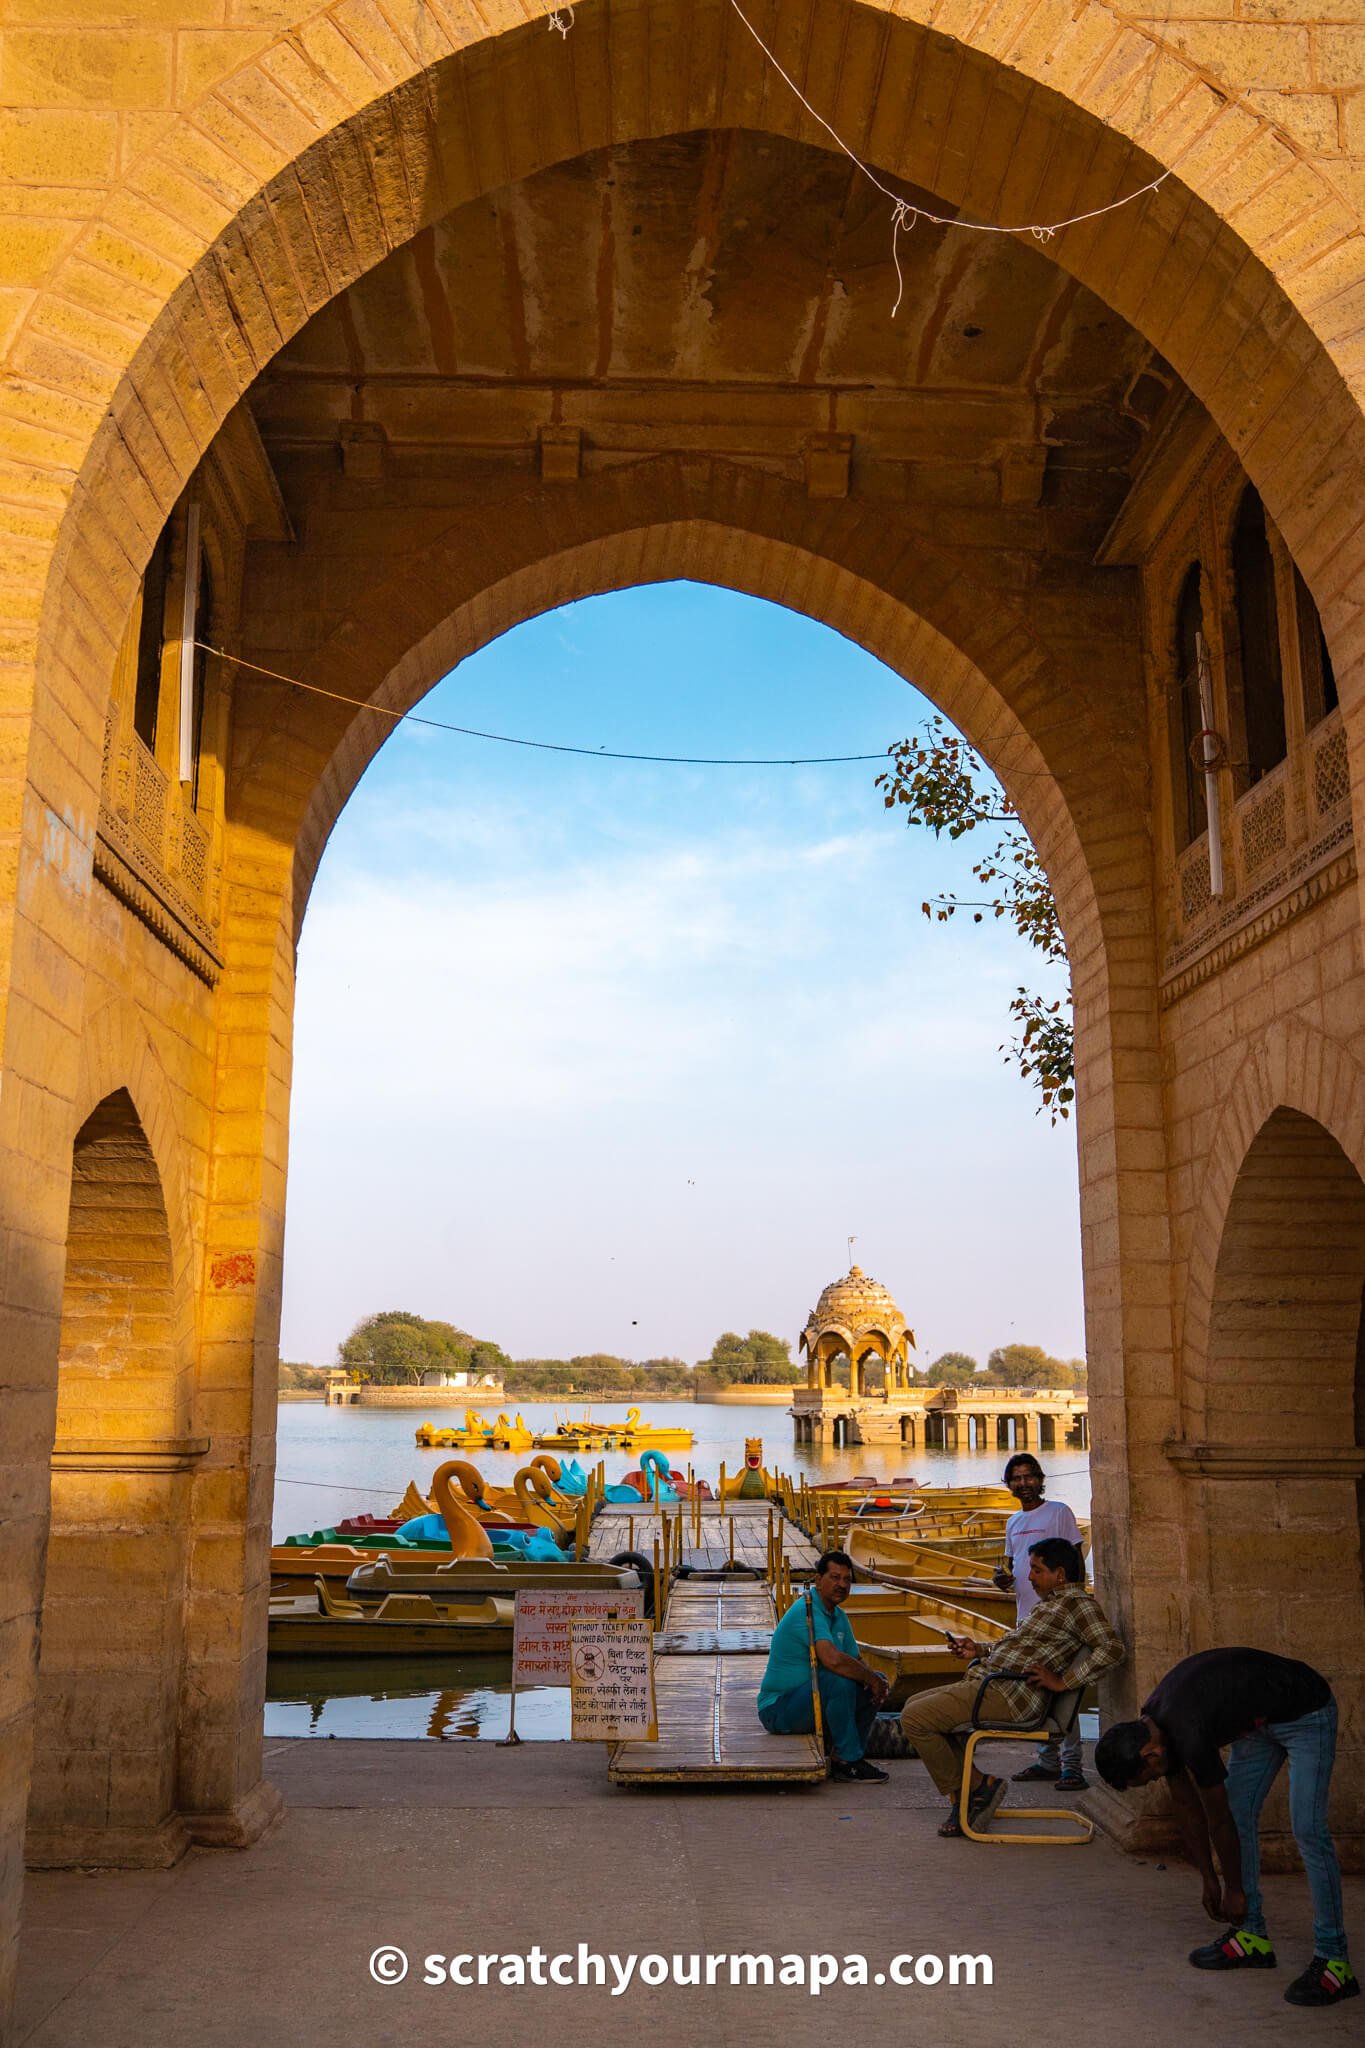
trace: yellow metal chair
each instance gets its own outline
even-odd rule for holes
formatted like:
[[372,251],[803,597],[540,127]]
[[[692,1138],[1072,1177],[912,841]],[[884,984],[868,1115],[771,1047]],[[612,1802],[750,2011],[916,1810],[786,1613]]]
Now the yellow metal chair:
[[[1028,1826],[994,1830],[991,1824],[984,1830],[974,1827],[969,1816],[970,1783],[976,1749],[982,1740],[1036,1742],[1059,1738],[1072,1732],[1080,1710],[1082,1689],[1052,1696],[1053,1706],[1042,1725],[1022,1728],[1018,1723],[982,1720],[981,1702],[989,1686],[1001,1678],[1023,1677],[1021,1672],[996,1672],[983,1679],[976,1695],[971,1722],[962,1724],[956,1732],[967,1735],[959,1802],[959,1819],[964,1835],[975,1841],[988,1843],[1065,1846],[1081,1845],[1093,1840],[1094,1826],[1086,1817],[1069,1808],[1030,1807],[1015,1810],[1010,1817],[1032,1822],[1046,1818],[1068,1822],[1067,1829],[1041,1833]],[[998,1810],[992,1822],[1001,1817]]]

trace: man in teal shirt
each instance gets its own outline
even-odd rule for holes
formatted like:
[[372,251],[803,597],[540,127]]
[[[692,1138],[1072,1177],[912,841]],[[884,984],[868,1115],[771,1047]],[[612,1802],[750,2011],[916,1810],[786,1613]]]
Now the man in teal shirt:
[[833,1752],[832,1776],[843,1781],[886,1783],[889,1774],[866,1761],[864,1752],[871,1723],[888,1690],[887,1681],[859,1658],[852,1626],[840,1609],[853,1584],[853,1561],[842,1551],[827,1551],[817,1560],[812,1590],[794,1600],[772,1634],[769,1656],[757,1702],[759,1720],[770,1734],[813,1733],[815,1724],[811,1672],[810,1634],[813,1626],[818,1685],[827,1740]]

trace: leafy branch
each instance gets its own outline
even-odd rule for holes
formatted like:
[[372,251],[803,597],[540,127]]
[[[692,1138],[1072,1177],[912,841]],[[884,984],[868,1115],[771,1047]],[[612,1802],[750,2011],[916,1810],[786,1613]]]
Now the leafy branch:
[[[983,901],[968,901],[951,894],[930,898],[922,906],[926,918],[946,923],[963,910],[971,913],[973,923],[1004,919],[1051,965],[1067,965],[1066,947],[1047,873],[1017,815],[974,748],[936,715],[929,720],[923,737],[909,737],[889,749],[893,767],[875,780],[887,809],[905,807],[908,825],[921,825],[954,841],[982,828],[999,827],[989,851],[973,864],[972,874],[984,893]],[[1074,1034],[1070,983],[1065,996],[1053,1002],[1021,986],[1008,1006],[1019,1036],[999,1049],[1039,1091],[1052,1123],[1068,1118],[1074,1097]]]

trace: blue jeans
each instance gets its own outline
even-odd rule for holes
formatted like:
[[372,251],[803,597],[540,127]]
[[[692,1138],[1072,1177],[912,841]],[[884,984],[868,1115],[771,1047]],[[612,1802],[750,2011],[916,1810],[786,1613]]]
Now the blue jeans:
[[1039,1747],[1037,1759],[1038,1764],[1048,1770],[1060,1770],[1064,1773],[1083,1775],[1083,1751],[1078,1718],[1076,1724],[1068,1734],[1053,1738]]
[[1335,1749],[1338,1710],[1334,1698],[1322,1707],[1287,1723],[1267,1724],[1232,1744],[1225,1790],[1239,1836],[1247,1909],[1243,1925],[1250,1933],[1267,1935],[1261,1897],[1258,1826],[1261,1808],[1284,1762],[1288,1759],[1291,1827],[1309,1880],[1314,1916],[1313,1934],[1315,1953],[1327,1958],[1347,1957],[1340,1870],[1328,1823],[1328,1799]]
[[[819,1667],[818,1681],[827,1742],[837,1760],[849,1763],[863,1758],[867,1736],[877,1711],[869,1689],[844,1676]],[[814,1733],[814,1703],[808,1682],[784,1694],[759,1710],[759,1720],[768,1733]]]

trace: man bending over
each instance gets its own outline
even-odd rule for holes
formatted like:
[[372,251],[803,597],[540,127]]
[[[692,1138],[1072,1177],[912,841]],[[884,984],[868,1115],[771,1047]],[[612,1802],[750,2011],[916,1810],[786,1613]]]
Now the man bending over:
[[[1297,2006],[1328,2006],[1359,1995],[1360,1986],[1348,1960],[1339,1865],[1326,1818],[1337,1723],[1336,1703],[1326,1679],[1306,1664],[1250,1648],[1222,1648],[1194,1654],[1171,1669],[1143,1705],[1141,1718],[1106,1730],[1095,1750],[1095,1766],[1108,1784],[1120,1792],[1165,1778],[1185,1850],[1201,1875],[1204,1909],[1212,1919],[1231,1922],[1223,1936],[1190,1952],[1190,1964],[1207,1971],[1274,1968],[1277,1963],[1263,1916],[1259,1870],[1259,1814],[1280,1767],[1288,1760],[1291,1825],[1309,1881],[1314,1913],[1314,1956],[1283,1996]],[[1231,1745],[1227,1767],[1219,1752]]]

